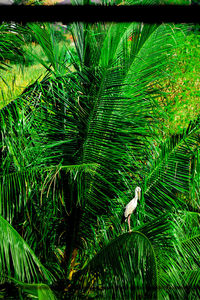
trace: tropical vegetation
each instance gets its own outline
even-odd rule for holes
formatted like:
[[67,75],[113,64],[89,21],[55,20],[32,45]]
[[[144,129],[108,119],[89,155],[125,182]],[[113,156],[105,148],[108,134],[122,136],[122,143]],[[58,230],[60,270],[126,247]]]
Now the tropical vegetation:
[[[25,47],[27,36],[33,38],[42,52],[34,52],[34,57],[42,66],[44,73],[0,109],[1,153],[0,183],[1,187],[0,200],[0,297],[8,299],[153,299],[198,299],[200,278],[199,259],[200,234],[199,227],[199,166],[200,121],[198,113],[178,132],[171,132],[168,125],[169,115],[166,97],[175,89],[174,85],[165,86],[172,76],[173,67],[179,63],[176,53],[180,52],[192,27],[181,24],[103,23],[70,23],[74,45],[60,47],[55,32],[55,27],[50,24],[29,23],[26,27],[15,24],[2,24],[0,28],[1,60],[2,73],[11,66],[9,62],[14,58],[22,63],[27,56]],[[123,208],[133,197],[136,185],[142,188],[142,197],[131,220],[132,231],[128,232],[128,224],[121,224]]]

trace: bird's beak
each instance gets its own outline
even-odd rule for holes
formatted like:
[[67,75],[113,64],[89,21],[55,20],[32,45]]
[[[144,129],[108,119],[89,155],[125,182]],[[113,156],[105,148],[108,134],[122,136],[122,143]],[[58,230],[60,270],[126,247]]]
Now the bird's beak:
[[140,201],[141,198],[141,191],[138,191],[138,197]]

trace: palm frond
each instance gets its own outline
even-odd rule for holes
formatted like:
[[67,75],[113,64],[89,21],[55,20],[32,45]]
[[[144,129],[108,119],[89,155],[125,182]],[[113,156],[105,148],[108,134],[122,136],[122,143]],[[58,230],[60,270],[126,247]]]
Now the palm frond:
[[3,22],[0,26],[0,46],[1,50],[0,55],[0,65],[1,69],[3,68],[7,69],[9,68],[5,62],[7,60],[8,60],[12,62],[17,62],[18,59],[23,58],[24,51],[22,50],[22,46],[24,43],[22,35],[20,33],[24,31],[22,26],[16,24],[12,24]]
[[[157,159],[150,159],[147,167],[141,177],[145,178],[144,187],[146,206],[150,211],[151,214],[156,214],[161,211],[175,209],[182,206],[186,207],[190,205],[189,199],[187,199],[189,195],[191,176],[191,164],[194,156],[199,146],[199,118],[196,121],[190,124],[188,128],[184,131],[182,135],[173,136],[163,143],[159,151],[160,153]],[[186,199],[179,197],[180,193],[184,193],[186,195]]]
[[176,235],[169,236],[169,232],[173,232],[174,224],[171,219],[171,215],[167,214],[157,218],[146,224],[136,228],[130,233],[125,233],[107,243],[92,259],[82,270],[75,275],[74,280],[78,280],[82,290],[96,293],[104,297],[123,297],[128,299],[137,295],[143,295],[143,297],[156,298],[160,292],[161,288],[165,290],[170,283],[171,278],[169,274],[164,287],[162,277],[162,273],[166,268],[166,260],[170,259],[175,261],[176,253],[176,244],[177,242]]
[[[135,232],[124,234],[114,241],[112,242],[97,254],[94,258],[82,271],[81,284],[81,290],[83,291],[88,289],[104,297],[126,297],[128,300],[133,292],[135,296],[141,293],[144,296],[152,296],[156,297],[157,293],[157,273],[155,257],[151,247],[149,244],[147,239],[142,234]],[[143,270],[141,274],[139,270]],[[151,291],[148,290],[151,286]],[[140,251],[138,247],[140,244]]]
[[55,300],[57,299],[54,294],[50,287],[47,285],[42,283],[38,284],[29,284],[22,282],[19,281],[15,279],[11,278],[11,282],[13,282],[23,293],[29,299],[34,299],[43,300],[47,299],[51,300]]
[[60,49],[56,38],[55,31],[53,25],[49,24],[50,23],[44,24],[30,23],[27,25],[31,32],[31,33],[36,40],[42,48],[43,51],[47,58],[48,58],[49,64],[46,63],[45,60],[38,56],[34,55],[31,52],[30,55],[33,55],[49,72],[51,69],[51,65],[56,75],[62,75],[65,73],[66,69],[66,64],[68,59],[67,54],[67,50],[64,46]]
[[0,217],[0,235],[1,243],[0,247],[1,251],[0,261],[1,269],[1,278],[8,276],[15,277],[17,280],[30,282],[34,280],[38,281],[40,277],[43,278],[49,282],[52,282],[53,278],[51,274],[40,262],[34,253],[27,244],[24,240],[16,231],[4,218]]

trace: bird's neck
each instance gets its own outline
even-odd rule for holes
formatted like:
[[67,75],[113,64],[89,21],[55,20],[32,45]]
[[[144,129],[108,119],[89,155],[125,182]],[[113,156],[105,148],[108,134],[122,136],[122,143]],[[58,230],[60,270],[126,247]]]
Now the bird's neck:
[[136,192],[135,195],[135,200],[137,201],[139,197],[138,192]]

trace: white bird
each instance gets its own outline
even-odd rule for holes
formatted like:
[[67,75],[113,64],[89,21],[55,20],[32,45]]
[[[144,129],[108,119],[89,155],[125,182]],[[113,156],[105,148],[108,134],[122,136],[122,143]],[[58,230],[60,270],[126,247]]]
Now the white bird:
[[129,232],[131,231],[130,224],[130,219],[131,215],[135,210],[137,206],[137,202],[139,198],[140,201],[141,193],[141,189],[140,187],[136,187],[135,192],[135,197],[126,205],[123,216],[122,221],[123,222],[127,220],[128,219]]

